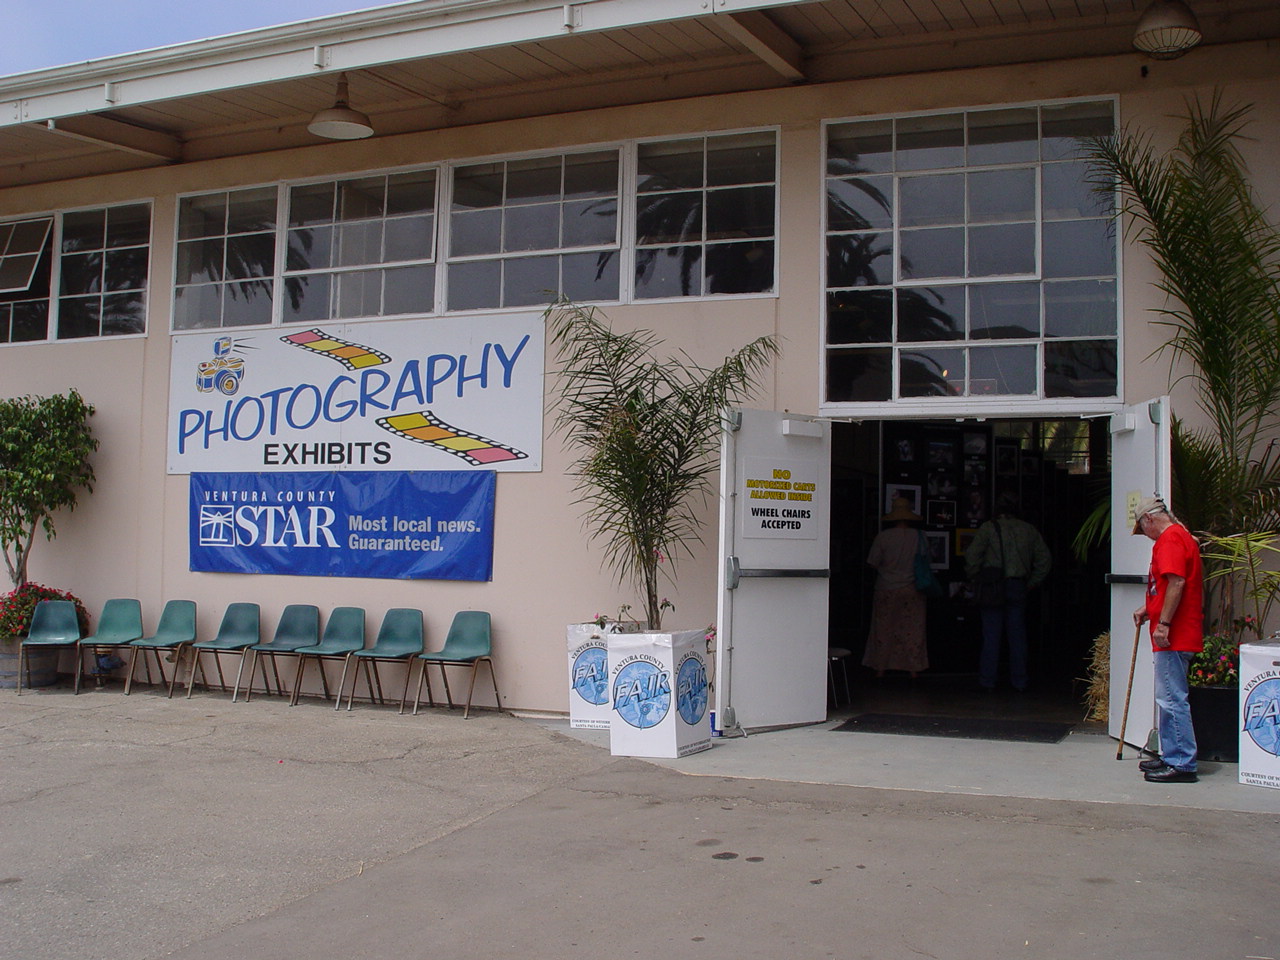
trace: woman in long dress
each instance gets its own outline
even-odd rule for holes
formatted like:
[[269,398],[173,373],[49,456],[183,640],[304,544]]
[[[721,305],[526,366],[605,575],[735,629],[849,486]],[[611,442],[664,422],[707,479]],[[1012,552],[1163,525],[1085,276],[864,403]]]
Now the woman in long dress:
[[912,511],[910,503],[904,498],[896,498],[891,511],[881,519],[893,525],[877,533],[866,561],[877,570],[870,629],[862,664],[874,670],[877,677],[883,677],[886,670],[907,671],[913,678],[928,667],[925,630],[926,618],[926,598],[915,586],[914,561],[920,546],[920,533],[912,524],[921,522],[921,517]]

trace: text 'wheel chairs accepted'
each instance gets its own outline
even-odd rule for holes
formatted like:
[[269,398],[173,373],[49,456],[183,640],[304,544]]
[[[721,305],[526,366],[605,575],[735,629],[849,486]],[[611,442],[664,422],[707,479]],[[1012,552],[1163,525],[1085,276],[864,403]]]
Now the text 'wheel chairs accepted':
[[[32,647],[76,647],[81,635],[75,603],[68,600],[43,600],[38,602],[33,612],[27,635],[21,642],[19,652],[19,669],[16,684],[17,694],[21,695],[24,676],[29,687],[31,682],[30,651]],[[79,670],[77,661],[75,692],[79,691]]]
[[130,695],[138,660],[142,659],[147,670],[148,682],[150,682],[150,667],[146,659],[146,651],[151,650],[155,658],[162,683],[164,679],[163,665],[160,658],[160,650],[165,649],[173,651],[174,670],[167,686],[167,696],[171,698],[177,678],[179,662],[184,648],[194,643],[196,638],[196,602],[189,600],[170,600],[165,604],[154,635],[135,640],[128,646],[133,650],[126,681],[125,693]]
[[385,702],[377,664],[386,661],[401,661],[406,663],[406,669],[410,669],[410,659],[424,650],[424,632],[422,611],[415,608],[392,608],[385,612],[374,646],[354,651],[347,658],[340,681],[336,709],[340,707],[348,665],[355,664],[347,709],[351,710],[357,683],[356,675],[362,664],[371,700],[380,704]]
[[[489,668],[497,706],[501,711],[501,703],[492,657],[491,614],[481,611],[461,611],[455,615],[442,650],[422,653],[416,658],[421,664],[412,714],[417,715],[424,678],[426,679],[429,701],[435,705],[427,672],[432,663],[439,665],[446,692],[446,699],[450,709],[453,705],[446,666],[471,666],[470,683],[463,717],[468,720],[477,674],[481,663],[486,663]],[[401,705],[401,713],[407,698],[409,678],[406,674],[406,683]]]
[[365,647],[365,609],[357,607],[337,607],[330,612],[321,639],[317,645],[297,648],[297,668],[290,705],[296,705],[299,698],[305,666],[309,658],[313,658],[318,666],[325,698],[329,699],[330,693],[325,666],[325,660],[344,660],[344,665],[351,654]]
[[[246,703],[251,699],[254,668],[261,655],[267,655],[271,662],[277,696],[284,694],[276,661],[278,655],[296,656],[299,648],[316,646],[319,641],[319,612],[316,606],[308,604],[294,604],[286,606],[282,613],[272,640],[264,643],[256,643],[248,647],[242,656],[232,699],[234,703],[237,699],[247,658],[249,678],[246,693]],[[270,683],[267,673],[266,659],[262,659],[262,673],[264,690],[270,692]]]
[[213,640],[197,642],[191,645],[194,655],[186,698],[191,697],[198,669],[201,676],[202,684],[207,687],[208,683],[200,657],[202,652],[212,653],[217,670],[220,688],[224,693],[227,689],[221,665],[221,653],[239,653],[243,659],[245,649],[260,642],[260,609],[257,603],[238,602],[229,604],[225,612],[217,634]]
[[77,645],[77,665],[75,689],[79,690],[83,668],[83,655],[87,648],[93,662],[100,686],[102,675],[121,666],[118,660],[105,666],[100,666],[97,661],[101,651],[130,646],[143,635],[141,605],[137,599],[119,598],[106,601],[96,631],[92,636],[81,638]]

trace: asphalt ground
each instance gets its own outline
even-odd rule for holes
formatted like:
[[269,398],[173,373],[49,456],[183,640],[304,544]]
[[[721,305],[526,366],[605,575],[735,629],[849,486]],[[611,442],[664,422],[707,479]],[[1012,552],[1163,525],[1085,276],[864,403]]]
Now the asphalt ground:
[[[417,718],[359,702],[350,713],[311,699],[293,708],[276,696],[235,704],[218,692],[171,700],[146,687],[125,698],[117,685],[75,696],[65,687],[0,697],[0,956],[16,960],[278,958],[788,958],[1279,958],[1280,930],[1274,911],[1280,813],[1198,807],[1192,792],[1176,803],[1110,802],[782,780],[691,772],[610,752],[551,725],[498,714],[424,709]],[[820,733],[855,757],[877,735]],[[741,746],[705,755],[744,756]]]

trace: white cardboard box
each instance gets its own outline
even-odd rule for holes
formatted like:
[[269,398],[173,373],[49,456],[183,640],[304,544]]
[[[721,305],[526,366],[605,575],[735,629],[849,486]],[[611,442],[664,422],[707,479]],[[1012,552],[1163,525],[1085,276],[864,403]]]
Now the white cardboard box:
[[612,755],[669,758],[681,757],[710,748],[709,689],[704,630],[694,630],[671,633],[643,633],[607,636],[609,681],[612,710],[610,741]]
[[1280,788],[1280,641],[1256,644],[1242,644],[1240,650],[1240,714],[1239,783]]
[[569,684],[569,712],[571,728],[609,729],[611,712],[606,637],[612,630],[612,623],[602,627],[592,623],[568,624],[567,629]]

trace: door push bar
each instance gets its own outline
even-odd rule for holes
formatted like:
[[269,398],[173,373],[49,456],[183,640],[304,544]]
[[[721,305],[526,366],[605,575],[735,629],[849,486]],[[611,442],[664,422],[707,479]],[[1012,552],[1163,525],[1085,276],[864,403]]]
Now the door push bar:
[[830,568],[817,569],[793,568],[742,568],[738,556],[729,556],[727,560],[727,589],[737,589],[742,578],[811,578],[830,579]]
[[1140,574],[1126,574],[1108,573],[1104,575],[1104,582],[1108,584],[1123,584],[1146,585],[1148,576]]

